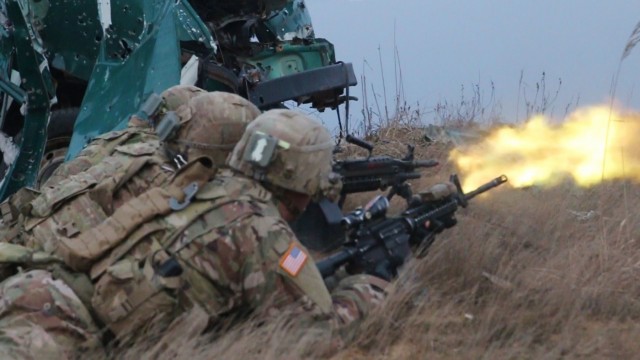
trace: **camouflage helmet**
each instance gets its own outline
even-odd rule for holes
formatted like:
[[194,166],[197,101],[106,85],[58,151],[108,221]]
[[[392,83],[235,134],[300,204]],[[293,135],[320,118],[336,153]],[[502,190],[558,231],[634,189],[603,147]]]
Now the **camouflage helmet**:
[[129,119],[129,126],[143,127],[156,126],[156,121],[169,111],[175,111],[181,106],[186,104],[190,99],[199,94],[205,93],[206,91],[197,87],[189,85],[175,85],[165,90],[159,95],[152,93],[141,106],[138,112],[134,113]]
[[321,196],[327,196],[334,197],[339,190],[341,185],[339,176],[332,171],[332,151],[334,144],[328,131],[321,124],[298,112],[290,110],[275,109],[265,112],[247,127],[246,131],[232,152],[228,163],[230,167],[246,175],[255,179],[277,187],[312,196],[317,199]]
[[171,116],[163,118],[163,123],[159,124],[157,131],[161,139],[166,141],[166,148],[170,153],[183,156],[187,160],[202,156],[208,156],[217,166],[224,166],[228,155],[241,137],[247,125],[260,114],[260,110],[250,102],[238,95],[225,92],[205,92],[190,99],[186,106],[180,107],[173,112],[175,121],[167,128],[165,120]]
[[195,86],[189,85],[176,85],[169,88],[162,92],[160,96],[162,97],[163,101],[163,111],[175,111],[181,106],[187,104],[189,100],[197,95],[203,94],[207,92],[202,89]]

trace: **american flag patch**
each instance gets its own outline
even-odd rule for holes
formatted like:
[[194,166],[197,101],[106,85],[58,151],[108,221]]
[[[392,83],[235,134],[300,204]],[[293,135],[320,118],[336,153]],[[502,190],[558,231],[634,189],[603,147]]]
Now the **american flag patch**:
[[281,258],[279,263],[281,268],[285,270],[289,275],[296,277],[306,262],[308,257],[306,253],[302,250],[300,246],[295,244],[291,244],[289,248],[285,254]]

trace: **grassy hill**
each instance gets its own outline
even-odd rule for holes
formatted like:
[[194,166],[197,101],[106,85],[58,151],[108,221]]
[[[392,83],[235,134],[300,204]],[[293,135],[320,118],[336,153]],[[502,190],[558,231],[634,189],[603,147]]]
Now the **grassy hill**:
[[[338,352],[334,350],[326,332],[311,331],[284,320],[259,326],[253,323],[232,329],[215,339],[208,336],[195,337],[183,328],[172,334],[172,349],[162,353],[160,358],[293,359],[305,357],[341,359],[373,359],[422,358],[445,359],[631,358],[639,354],[640,316],[640,246],[638,239],[640,228],[640,186],[616,180],[585,189],[568,182],[547,189],[535,187],[516,189],[506,185],[476,199],[468,208],[458,211],[458,225],[440,235],[426,258],[413,260],[398,278],[383,306],[358,327],[342,338],[344,345]],[[441,160],[439,168],[423,170],[423,177],[413,183],[413,189],[422,189],[444,180],[458,169],[446,160],[454,143],[444,141],[426,142],[422,130],[406,127],[392,127],[379,130],[376,152],[396,156],[404,154],[406,143],[415,143],[417,158],[435,158]],[[113,353],[131,359],[140,358],[147,344]],[[349,197],[348,207],[364,203],[375,194],[360,194]],[[394,200],[395,209],[400,210],[402,203]],[[358,152],[349,148],[348,155]]]

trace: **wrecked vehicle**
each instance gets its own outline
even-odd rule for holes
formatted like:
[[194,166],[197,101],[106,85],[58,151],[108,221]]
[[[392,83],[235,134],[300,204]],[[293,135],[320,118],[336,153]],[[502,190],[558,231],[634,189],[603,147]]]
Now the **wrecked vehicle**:
[[75,0],[0,0],[0,149],[4,157],[0,169],[0,201],[23,186],[37,187],[63,160],[72,158],[93,138],[105,132],[125,128],[129,115],[138,110],[149,96],[176,84],[193,84],[208,90],[219,90],[237,93],[247,98],[263,110],[280,106],[289,99],[321,110],[336,107],[346,100],[344,89],[357,84],[351,64],[336,62],[333,44],[315,36],[308,10],[303,0],[208,1],[202,0],[106,0],[85,1]]

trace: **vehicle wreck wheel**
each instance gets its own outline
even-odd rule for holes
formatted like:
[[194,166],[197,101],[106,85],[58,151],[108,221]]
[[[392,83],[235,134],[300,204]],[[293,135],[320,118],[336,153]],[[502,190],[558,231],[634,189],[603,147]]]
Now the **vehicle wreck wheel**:
[[79,108],[67,108],[52,111],[50,120],[47,131],[47,141],[39,169],[37,180],[37,187],[39,188],[53,173],[64,161],[70,143],[75,121],[79,113]]

